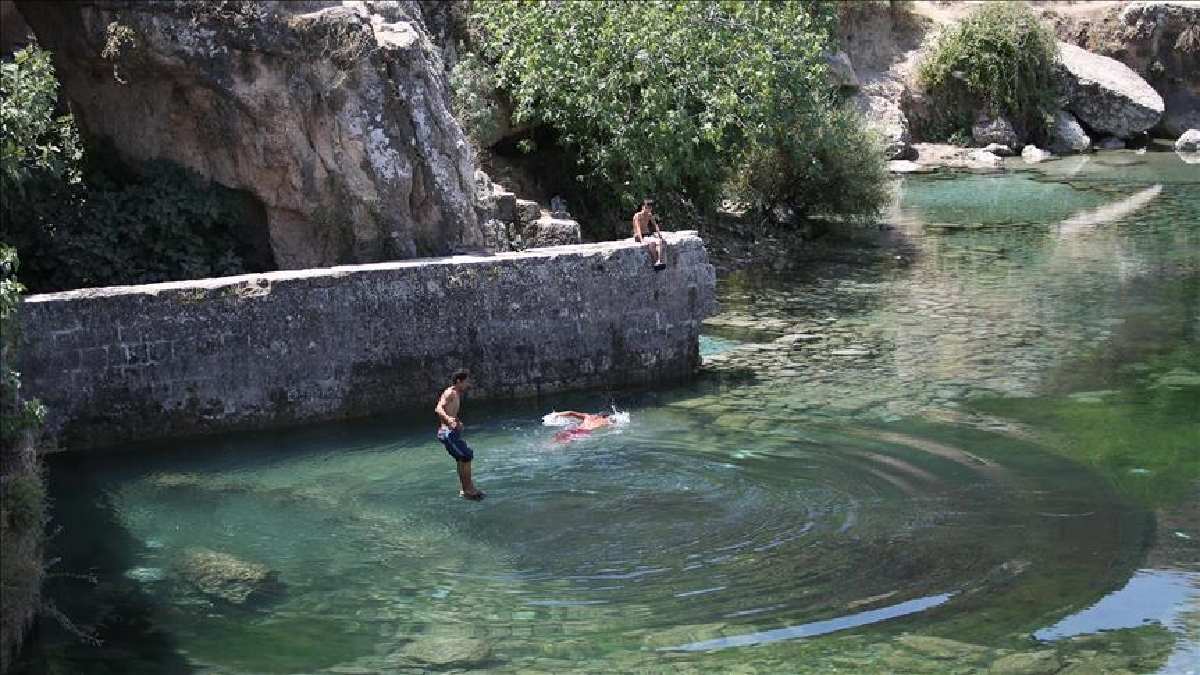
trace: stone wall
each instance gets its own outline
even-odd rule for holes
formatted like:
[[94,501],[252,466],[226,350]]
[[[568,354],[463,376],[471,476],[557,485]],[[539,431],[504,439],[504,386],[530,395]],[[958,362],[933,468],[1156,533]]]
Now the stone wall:
[[714,310],[715,275],[700,238],[693,232],[668,233],[667,270],[653,272],[645,250],[631,241],[557,247],[485,256],[464,256],[270,273],[137,286],[88,289],[27,297],[22,306],[21,368],[26,394],[38,397],[49,407],[48,434],[63,447],[74,449],[189,434],[260,428],[375,414],[406,407],[431,408],[453,369],[467,367],[476,375],[475,398],[526,397],[571,389],[628,385],[688,376],[699,365],[698,338],[701,320]]

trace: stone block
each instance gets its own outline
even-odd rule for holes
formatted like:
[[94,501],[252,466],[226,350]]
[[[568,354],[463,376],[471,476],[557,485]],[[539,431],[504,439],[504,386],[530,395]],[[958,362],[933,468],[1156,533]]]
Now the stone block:
[[513,222],[517,220],[517,200],[514,193],[505,191],[497,191],[490,198],[493,218],[506,222]]
[[579,224],[573,220],[547,216],[527,224],[522,232],[522,238],[526,248],[531,248],[579,244],[581,240],[581,233]]
[[523,223],[526,223],[538,220],[541,216],[541,209],[539,204],[535,201],[517,199],[516,204],[517,220]]

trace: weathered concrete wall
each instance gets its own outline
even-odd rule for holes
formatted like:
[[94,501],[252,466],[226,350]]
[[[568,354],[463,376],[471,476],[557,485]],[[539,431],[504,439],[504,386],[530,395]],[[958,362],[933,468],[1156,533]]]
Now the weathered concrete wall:
[[715,275],[700,238],[691,232],[668,234],[668,269],[654,273],[644,250],[631,241],[537,249],[529,252],[419,260],[283,272],[136,286],[99,288],[31,296],[23,302],[21,362],[25,391],[49,406],[48,430],[64,448],[82,448],[196,433],[258,428],[373,414],[403,407],[432,405],[453,369],[470,367],[476,380],[475,398],[521,397],[571,389],[634,384],[689,375],[697,365],[700,321],[714,310]]

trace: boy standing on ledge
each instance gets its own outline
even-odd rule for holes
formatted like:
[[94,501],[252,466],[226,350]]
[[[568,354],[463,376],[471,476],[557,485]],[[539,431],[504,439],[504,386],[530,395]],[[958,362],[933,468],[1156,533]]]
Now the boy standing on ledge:
[[[653,215],[654,199],[646,198],[643,202],[641,209],[633,215],[633,237],[638,242],[645,240],[648,249],[654,259],[653,267],[657,271],[665,268],[665,264],[662,259],[663,248],[665,241],[662,235],[657,218]],[[657,241],[652,240],[653,236]]]
[[451,380],[451,385],[444,390],[435,408],[435,412],[441,422],[437,432],[437,437],[457,464],[457,471],[461,486],[460,496],[466,499],[478,501],[485,497],[485,493],[477,489],[473,483],[471,473],[472,450],[461,437],[463,426],[458,417],[463,394],[470,388],[470,372],[464,369],[454,373]]

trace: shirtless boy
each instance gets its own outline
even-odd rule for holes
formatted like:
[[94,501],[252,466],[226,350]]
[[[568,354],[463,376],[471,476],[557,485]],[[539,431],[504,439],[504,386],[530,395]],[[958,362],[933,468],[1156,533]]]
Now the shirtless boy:
[[645,242],[650,253],[654,260],[653,266],[655,270],[661,270],[665,268],[665,264],[662,259],[664,241],[658,221],[653,212],[654,203],[652,199],[646,198],[643,202],[641,209],[634,214],[632,223],[633,227],[633,237],[638,242]]
[[459,370],[453,374],[450,386],[445,389],[438,401],[435,411],[440,423],[437,433],[437,438],[445,447],[448,453],[456,460],[458,476],[461,484],[460,496],[467,499],[479,501],[485,497],[485,493],[477,489],[472,480],[471,472],[472,450],[461,437],[462,425],[459,414],[463,394],[471,388],[470,373],[466,370]]

